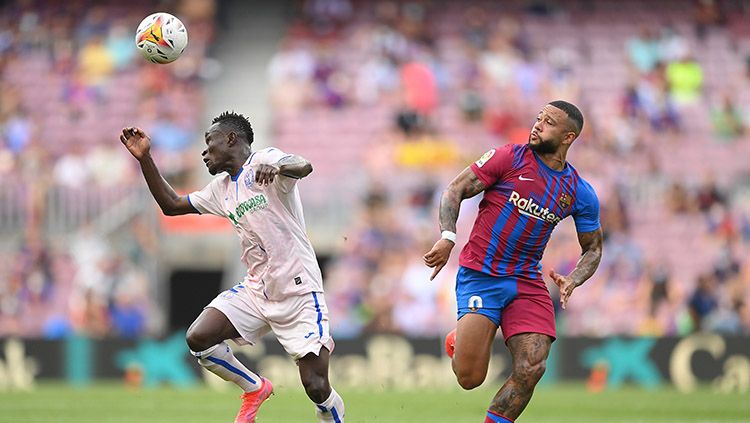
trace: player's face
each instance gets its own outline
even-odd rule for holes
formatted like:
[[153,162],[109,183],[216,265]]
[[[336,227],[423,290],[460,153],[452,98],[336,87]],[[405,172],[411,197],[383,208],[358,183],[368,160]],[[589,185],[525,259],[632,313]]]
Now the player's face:
[[230,157],[227,143],[228,139],[227,135],[219,129],[218,124],[213,124],[205,134],[206,149],[202,153],[203,160],[211,175],[215,175],[225,170]]
[[571,132],[570,130],[567,113],[551,105],[546,105],[539,113],[533,126],[529,138],[529,147],[534,151],[540,154],[552,154],[557,152],[566,136]]

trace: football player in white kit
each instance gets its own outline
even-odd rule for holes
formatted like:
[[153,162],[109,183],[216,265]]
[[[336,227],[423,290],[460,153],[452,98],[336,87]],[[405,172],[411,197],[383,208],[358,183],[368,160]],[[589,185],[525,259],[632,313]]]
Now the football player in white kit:
[[229,218],[241,240],[242,260],[248,267],[247,275],[242,282],[218,295],[203,311],[188,329],[186,339],[191,352],[202,366],[224,379],[235,383],[244,390],[243,402],[235,422],[254,422],[259,407],[273,392],[272,382],[246,368],[233,354],[226,340],[233,339],[240,343],[254,343],[271,330],[298,365],[301,379],[308,396],[316,404],[315,411],[320,422],[344,422],[344,402],[330,385],[328,377],[329,356],[334,346],[329,330],[327,307],[323,296],[322,277],[311,243],[307,237],[300,198],[296,182],[312,172],[312,165],[303,158],[270,147],[252,152],[253,132],[250,122],[241,114],[226,112],[214,119],[205,135],[206,149],[201,153],[209,172],[216,177],[203,189],[184,196],[178,195],[160,174],[150,154],[150,138],[139,128],[131,127],[123,129],[120,140],[139,163],[150,191],[164,214],[172,216],[193,213],[206,213]]

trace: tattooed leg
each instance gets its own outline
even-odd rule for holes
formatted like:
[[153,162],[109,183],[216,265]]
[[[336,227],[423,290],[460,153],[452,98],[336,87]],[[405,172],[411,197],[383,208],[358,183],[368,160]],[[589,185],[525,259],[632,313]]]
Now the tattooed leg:
[[512,373],[492,401],[489,410],[514,420],[522,413],[531,398],[536,385],[544,373],[546,360],[550,350],[552,338],[544,334],[532,333],[522,333],[508,339],[507,344],[512,356]]

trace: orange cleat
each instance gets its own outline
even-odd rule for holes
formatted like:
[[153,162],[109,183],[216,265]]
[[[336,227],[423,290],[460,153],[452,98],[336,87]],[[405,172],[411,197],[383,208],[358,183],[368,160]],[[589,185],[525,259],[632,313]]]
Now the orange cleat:
[[256,418],[257,413],[262,403],[268,399],[273,393],[273,386],[270,380],[261,377],[262,383],[261,387],[258,391],[244,393],[240,398],[244,401],[235,419],[235,423],[254,423]]
[[453,329],[450,333],[446,335],[445,342],[445,350],[447,355],[451,358],[453,358],[455,349],[456,335],[456,329]]

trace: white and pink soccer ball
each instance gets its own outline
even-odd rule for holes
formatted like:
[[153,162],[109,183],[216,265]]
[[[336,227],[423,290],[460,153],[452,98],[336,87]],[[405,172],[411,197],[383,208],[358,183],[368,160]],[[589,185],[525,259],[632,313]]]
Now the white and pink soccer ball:
[[187,31],[183,23],[178,18],[168,13],[161,12],[152,14],[147,17],[140,23],[136,32],[135,41],[137,47],[146,59],[154,63],[164,64],[173,62],[182,54],[186,47],[188,42],[188,38]]

